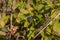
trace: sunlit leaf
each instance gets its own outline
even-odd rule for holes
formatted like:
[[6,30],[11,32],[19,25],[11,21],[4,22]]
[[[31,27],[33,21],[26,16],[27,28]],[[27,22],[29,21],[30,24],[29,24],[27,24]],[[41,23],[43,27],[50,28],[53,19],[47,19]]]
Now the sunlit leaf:
[[30,22],[26,21],[25,20],[24,27],[28,27],[29,23]]

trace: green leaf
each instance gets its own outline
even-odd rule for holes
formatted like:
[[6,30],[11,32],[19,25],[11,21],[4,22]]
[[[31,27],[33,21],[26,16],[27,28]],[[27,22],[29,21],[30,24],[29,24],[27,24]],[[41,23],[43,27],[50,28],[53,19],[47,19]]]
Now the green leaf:
[[34,37],[34,32],[30,31],[27,36],[28,38],[28,40],[31,40],[31,37]]
[[53,5],[52,1],[50,0],[46,0],[46,2],[48,5],[48,6],[52,7]]
[[37,10],[41,10],[44,6],[43,4],[36,4],[36,8]]
[[26,21],[25,20],[24,27],[28,27],[29,23],[30,22]]
[[49,25],[46,29],[47,33],[49,33],[47,32],[51,33],[51,28],[50,30]]
[[34,27],[32,25],[29,30],[34,30]]

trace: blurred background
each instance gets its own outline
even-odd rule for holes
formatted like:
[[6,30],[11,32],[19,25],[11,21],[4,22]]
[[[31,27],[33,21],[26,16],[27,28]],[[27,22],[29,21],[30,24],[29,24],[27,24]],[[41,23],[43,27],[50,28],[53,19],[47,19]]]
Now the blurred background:
[[[32,40],[34,38],[35,39],[34,40],[60,40],[60,14],[59,15],[60,11],[60,0],[0,0],[0,40]],[[46,27],[39,35],[35,38],[33,37],[35,37],[35,35],[39,33],[44,27]],[[48,25],[47,28],[46,26],[47,24]],[[59,16],[57,16],[58,14]]]

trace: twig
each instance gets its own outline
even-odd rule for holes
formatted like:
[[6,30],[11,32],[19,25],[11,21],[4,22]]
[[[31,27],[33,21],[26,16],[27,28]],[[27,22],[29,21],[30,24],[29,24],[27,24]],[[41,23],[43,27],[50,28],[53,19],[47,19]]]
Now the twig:
[[[44,25],[39,28],[39,30],[40,30],[42,31],[38,31],[40,32],[36,35],[35,36],[32,40],[33,40],[45,29],[47,29],[45,28],[49,26],[48,25],[54,21],[60,14],[59,12],[55,18],[52,19],[54,20],[48,20],[48,22]],[[42,27],[42,28],[41,29],[41,27]]]
[[13,0],[12,0],[11,7],[10,19],[10,28],[13,28],[12,23],[12,17],[13,13],[12,15],[13,8],[12,10],[13,4]]
[[10,26],[12,29],[12,14],[10,14]]

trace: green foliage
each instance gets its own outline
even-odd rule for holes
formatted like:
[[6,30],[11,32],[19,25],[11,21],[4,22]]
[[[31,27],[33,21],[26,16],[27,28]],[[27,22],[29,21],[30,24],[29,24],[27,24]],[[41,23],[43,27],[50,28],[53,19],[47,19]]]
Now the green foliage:
[[[27,0],[19,0],[21,1],[16,0],[18,1],[14,0],[13,3],[13,15],[12,13],[13,17],[12,21],[13,20],[12,22],[14,23],[12,23],[13,25],[18,27],[19,29],[17,31],[20,35],[22,32],[23,36],[26,36],[24,37],[28,39],[26,40],[31,40],[34,36],[35,38],[35,36],[38,32],[35,33],[34,30],[36,30],[36,29],[41,27],[39,26],[42,26],[47,19],[52,19],[57,15],[60,8],[60,0],[29,0],[31,1]],[[59,36],[60,34],[59,35],[60,31],[60,21],[59,23],[60,15],[56,20],[51,23],[38,37],[40,37],[35,39],[40,40],[57,40],[57,38],[58,37],[54,36],[54,32],[58,33]],[[6,25],[10,25],[9,24],[10,22],[9,21],[10,15],[6,13],[2,13],[4,14],[3,16],[1,12],[0,15],[0,27],[1,29],[5,28]],[[8,3],[8,7],[12,4],[12,0],[9,0]],[[27,18],[30,16],[33,18],[31,20]],[[29,1],[29,2],[28,3],[28,1]],[[5,4],[4,3],[4,5],[5,5]],[[10,26],[8,26],[8,27],[9,27]],[[51,27],[52,27],[52,28],[51,29]],[[26,32],[25,33],[25,31],[26,31]],[[52,34],[52,35],[51,36],[51,34]],[[56,35],[56,34],[55,33],[55,35]]]

